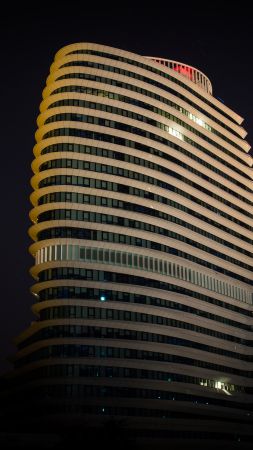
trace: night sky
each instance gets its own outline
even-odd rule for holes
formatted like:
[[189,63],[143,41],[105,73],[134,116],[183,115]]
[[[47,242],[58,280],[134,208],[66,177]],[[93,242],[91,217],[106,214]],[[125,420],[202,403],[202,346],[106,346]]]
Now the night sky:
[[14,353],[15,349],[11,342],[14,337],[27,327],[34,317],[30,310],[34,299],[28,290],[33,282],[29,274],[29,267],[34,263],[27,251],[31,241],[28,235],[30,202],[29,197],[31,192],[30,181],[32,174],[30,167],[33,157],[34,136],[41,95],[54,55],[62,46],[76,42],[93,42],[120,48],[143,55],[156,56],[180,61],[198,68],[209,77],[213,85],[214,96],[223,100],[226,105],[245,118],[244,126],[248,132],[247,140],[253,144],[253,95],[252,84],[253,62],[253,46],[252,17],[244,1],[223,5],[221,1],[216,3],[188,1],[185,8],[182,1],[153,1],[153,6],[147,6],[145,2],[103,2],[102,8],[99,1],[79,1],[42,3],[34,2],[34,6],[17,6],[14,2],[1,13],[1,142],[1,265],[0,364],[0,372],[10,368],[5,357]]

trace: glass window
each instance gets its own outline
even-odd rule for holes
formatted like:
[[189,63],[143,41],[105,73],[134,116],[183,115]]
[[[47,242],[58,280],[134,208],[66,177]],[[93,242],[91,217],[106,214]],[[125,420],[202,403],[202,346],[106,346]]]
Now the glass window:
[[192,270],[191,273],[191,282],[195,284],[196,283],[196,279],[195,275],[196,275],[195,271]]
[[53,261],[56,260],[56,246],[52,246],[52,259]]
[[72,245],[68,245],[67,247],[68,253],[67,258],[68,260],[72,260]]
[[86,260],[90,261],[91,259],[91,248],[86,248]]
[[57,245],[57,260],[61,260],[61,246],[59,245]]
[[115,263],[115,251],[111,251],[110,254],[110,259],[112,263]]
[[66,245],[62,245],[62,260],[65,260],[67,257],[67,246]]
[[88,308],[88,317],[94,317],[95,315],[95,308]]
[[99,261],[102,262],[103,260],[103,249],[99,249]]
[[84,220],[83,219],[83,211],[79,210],[77,212],[77,218],[76,219],[80,221]]
[[125,234],[120,234],[119,237],[119,242],[122,242],[120,243],[125,244],[126,242],[126,236],[123,235]]
[[97,261],[97,249],[92,249],[92,259],[93,261]]
[[49,258],[48,257],[48,252],[49,254],[48,249],[48,247],[45,247],[44,250],[44,262],[47,262]]
[[116,255],[116,262],[119,264],[121,264],[121,252],[117,252]]
[[138,267],[138,255],[134,254],[133,256],[134,260],[134,266],[135,268]]
[[130,253],[128,253],[128,266],[132,267],[132,254]]
[[125,265],[126,265],[126,253],[124,253],[126,252],[122,253],[122,264]]
[[80,259],[86,260],[85,259],[85,248],[83,247],[84,248],[80,248]]

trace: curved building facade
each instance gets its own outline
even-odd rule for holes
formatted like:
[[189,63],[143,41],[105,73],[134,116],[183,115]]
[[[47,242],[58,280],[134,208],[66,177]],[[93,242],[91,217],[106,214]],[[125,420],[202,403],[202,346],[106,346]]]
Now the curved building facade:
[[32,268],[35,322],[16,339],[18,351],[14,358],[15,372],[50,414],[71,413],[96,423],[110,417],[123,419],[137,439],[182,439],[188,442],[200,441],[249,442],[252,407],[253,369],[252,346],[253,306],[252,257],[253,227],[252,162],[241,117],[213,96],[210,80],[198,70],[178,62],[142,56],[102,45],[81,43],[64,47],[56,55],[43,94],[34,149],[30,235],[34,242],[30,249],[35,262]]

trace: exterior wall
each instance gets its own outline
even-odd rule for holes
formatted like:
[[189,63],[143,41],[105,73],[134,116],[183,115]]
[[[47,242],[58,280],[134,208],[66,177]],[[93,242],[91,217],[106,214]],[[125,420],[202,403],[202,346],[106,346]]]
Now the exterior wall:
[[35,281],[31,290],[36,299],[33,310],[38,319],[16,339],[15,375],[26,379],[28,387],[39,397],[44,392],[50,398],[52,411],[81,412],[92,420],[111,416],[131,417],[135,428],[156,428],[158,435],[165,427],[163,417],[175,417],[173,430],[188,439],[200,431],[197,417],[202,414],[201,431],[211,440],[225,432],[227,440],[236,440],[242,435],[248,441],[250,430],[240,422],[250,414],[252,402],[252,316],[253,312],[252,255],[253,230],[252,159],[248,154],[250,146],[244,139],[246,132],[241,126],[242,118],[211,95],[212,89],[209,79],[192,67],[194,82],[160,61],[101,45],[80,43],[65,47],[58,52],[52,65],[40,108],[33,164],[31,226],[29,233],[34,242],[29,249],[36,261],[30,271]]

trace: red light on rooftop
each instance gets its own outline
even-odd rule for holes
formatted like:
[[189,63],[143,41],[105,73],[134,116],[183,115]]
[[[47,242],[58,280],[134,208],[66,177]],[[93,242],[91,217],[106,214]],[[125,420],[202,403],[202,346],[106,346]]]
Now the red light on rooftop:
[[174,66],[174,70],[186,77],[190,79],[191,81],[192,79],[192,69],[190,67],[184,66],[178,64]]

